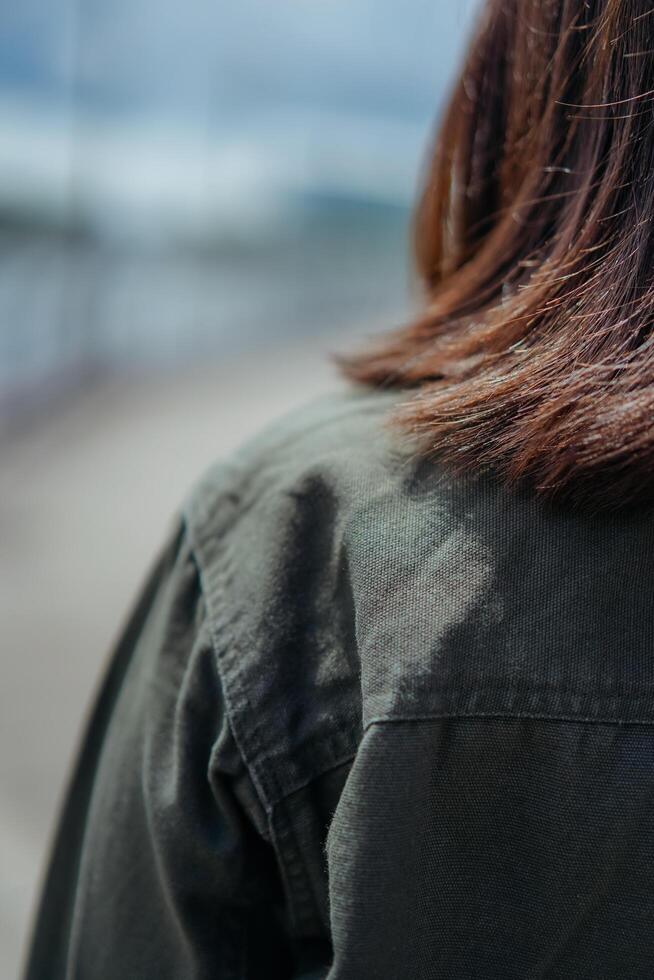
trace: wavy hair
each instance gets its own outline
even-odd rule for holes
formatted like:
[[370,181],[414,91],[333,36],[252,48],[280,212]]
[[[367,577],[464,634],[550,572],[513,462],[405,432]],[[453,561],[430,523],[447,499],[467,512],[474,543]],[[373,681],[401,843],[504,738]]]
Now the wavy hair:
[[359,353],[338,359],[350,378],[368,384],[411,389],[392,420],[416,436],[426,452],[441,457],[460,471],[491,468],[509,483],[526,483],[543,495],[597,511],[654,501],[654,10],[651,0],[487,0],[438,134],[414,223],[417,267],[425,293],[424,311],[413,321]]

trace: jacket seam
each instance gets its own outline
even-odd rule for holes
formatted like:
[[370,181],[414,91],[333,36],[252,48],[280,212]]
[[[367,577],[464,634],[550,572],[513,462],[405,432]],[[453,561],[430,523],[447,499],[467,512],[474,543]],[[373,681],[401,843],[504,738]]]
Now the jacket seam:
[[[214,567],[214,576],[203,562],[201,543],[194,538],[192,522],[186,521],[195,564],[198,570],[201,589],[207,603],[210,634],[216,664],[223,686],[223,694],[233,736],[245,767],[248,772],[263,810],[269,818],[272,810],[268,794],[259,777],[258,771],[252,760],[250,750],[252,748],[255,758],[260,752],[257,716],[251,709],[247,693],[244,689],[238,669],[231,667],[238,648],[232,623],[225,612],[221,595],[229,581],[229,568],[219,563]],[[249,733],[243,733],[238,720],[244,710],[251,710],[253,723]],[[231,679],[231,683],[227,682],[226,671]],[[224,544],[224,535],[219,542]]]
[[535,720],[559,723],[569,723],[611,725],[617,727],[633,726],[646,727],[654,727],[654,719],[629,719],[623,720],[608,716],[588,716],[568,714],[555,715],[543,712],[471,711],[452,710],[448,711],[401,715],[383,716],[377,716],[367,720],[363,729],[364,733],[374,726],[452,719],[486,719]]
[[274,802],[273,806],[289,801],[295,794],[310,786],[317,780],[330,773],[347,766],[353,762],[357,755],[358,745],[356,750],[351,751],[343,757],[324,767],[317,770],[311,775],[301,780],[297,785],[291,783],[291,788],[284,792],[282,796]]

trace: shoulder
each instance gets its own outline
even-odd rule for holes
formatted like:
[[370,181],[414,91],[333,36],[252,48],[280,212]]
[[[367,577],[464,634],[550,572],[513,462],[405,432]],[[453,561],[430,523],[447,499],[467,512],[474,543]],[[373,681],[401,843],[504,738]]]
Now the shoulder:
[[397,392],[371,391],[351,386],[304,404],[270,423],[229,457],[216,461],[196,483],[186,501],[185,514],[197,533],[210,536],[223,531],[219,512],[224,509],[226,497],[231,498],[236,512],[247,512],[262,499],[267,503],[277,493],[286,493],[318,474],[331,481],[370,468],[392,465],[393,451],[389,434],[384,423],[398,396]]
[[652,522],[626,518],[602,522],[548,509],[527,492],[510,492],[485,475],[460,477],[424,457],[385,424],[402,394],[354,390],[317,400],[268,427],[231,458],[214,466],[194,489],[186,505],[186,523],[199,570],[232,728],[262,797],[271,805],[321,773],[354,756],[366,727],[385,722],[461,716],[548,717],[638,721],[652,716],[652,700],[638,690],[639,669],[626,674],[621,650],[628,635],[633,663],[647,670],[650,657],[648,593],[628,586],[652,569]]
[[404,440],[393,435],[386,423],[401,394],[351,387],[312,401],[270,424],[231,456],[214,464],[194,486],[184,505],[184,520],[199,572],[232,728],[262,798],[272,804],[309,779],[354,754],[362,731],[362,707],[356,630],[355,591],[361,571],[360,556],[378,516],[392,510],[412,455]]
[[481,662],[479,651],[500,643],[510,581],[500,582],[497,570],[528,546],[530,503],[506,500],[489,482],[457,477],[417,453],[409,440],[385,425],[397,403],[408,394],[356,388],[320,398],[273,422],[226,460],[217,461],[195,485],[184,507],[187,532],[198,567],[231,726],[261,798],[271,806],[324,771],[354,757],[366,727],[381,720],[485,712],[489,691],[512,691],[515,679],[503,675],[503,657]]
[[[207,581],[215,578],[221,569],[224,578],[227,567],[244,592],[256,587],[261,597],[264,577],[268,586],[284,581],[284,574],[303,574],[306,579],[325,571],[325,550],[354,525],[372,527],[392,501],[401,496],[413,458],[409,443],[386,424],[401,396],[396,392],[368,390],[352,386],[314,400],[271,422],[230,456],[214,463],[193,487],[184,505],[184,517]],[[292,604],[295,594],[289,581],[286,602]]]

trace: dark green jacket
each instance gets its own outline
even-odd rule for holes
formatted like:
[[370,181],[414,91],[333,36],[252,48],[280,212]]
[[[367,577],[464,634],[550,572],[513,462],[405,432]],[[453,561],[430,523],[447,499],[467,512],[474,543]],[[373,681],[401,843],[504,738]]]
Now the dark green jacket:
[[593,518],[547,507],[526,493],[508,493],[487,477],[455,478],[380,426],[397,396],[351,389],[298,410],[209,472],[194,490],[115,652],[95,706],[63,813],[32,943],[27,980],[233,980],[328,977],[332,980],[418,980],[562,978],[569,980],[650,980],[654,975],[654,518],[639,515]]

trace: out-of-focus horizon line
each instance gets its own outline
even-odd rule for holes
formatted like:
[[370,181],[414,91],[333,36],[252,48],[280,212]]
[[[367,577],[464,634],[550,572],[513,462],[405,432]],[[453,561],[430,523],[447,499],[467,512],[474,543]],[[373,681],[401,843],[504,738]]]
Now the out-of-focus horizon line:
[[277,234],[299,201],[325,197],[403,208],[409,207],[430,127],[415,121],[285,106],[214,133],[167,118],[103,118],[89,112],[76,112],[74,118],[24,97],[0,97],[0,212],[64,228],[73,223],[104,238],[210,240],[223,236]]

